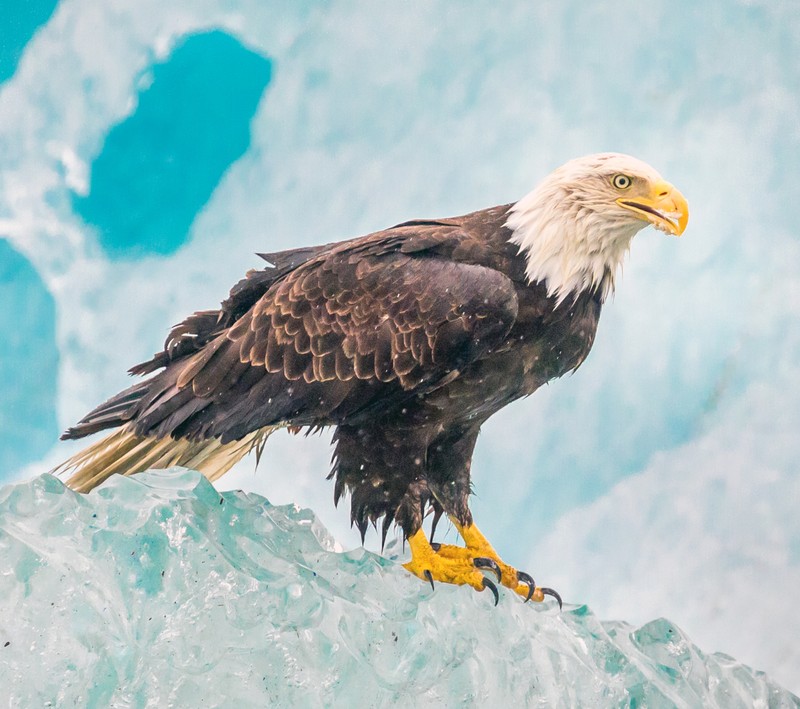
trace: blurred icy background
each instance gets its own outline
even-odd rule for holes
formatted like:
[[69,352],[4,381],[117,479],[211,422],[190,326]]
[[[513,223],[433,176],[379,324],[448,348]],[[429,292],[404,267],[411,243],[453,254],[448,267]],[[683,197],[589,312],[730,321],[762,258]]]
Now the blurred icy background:
[[[674,240],[648,229],[637,238],[617,298],[606,308],[593,354],[577,374],[500,413],[486,426],[477,451],[473,508],[480,525],[504,557],[603,617],[639,623],[664,615],[679,625],[704,649],[728,652],[800,692],[800,620],[794,597],[800,582],[800,241],[795,223],[800,145],[800,7],[796,1],[647,2],[383,3],[198,0],[192,3],[29,0],[3,3],[0,55],[0,471],[17,471],[6,482],[44,472],[75,449],[56,442],[59,431],[128,382],[124,371],[159,348],[169,327],[193,310],[214,307],[246,269],[261,266],[253,253],[349,237],[414,217],[451,215],[517,199],[551,168],[577,155],[606,150],[629,152],[653,164],[688,196],[693,214],[685,238]],[[345,547],[358,545],[345,508],[333,510],[327,435],[309,440],[275,436],[258,473],[247,460],[223,484],[312,507]]]

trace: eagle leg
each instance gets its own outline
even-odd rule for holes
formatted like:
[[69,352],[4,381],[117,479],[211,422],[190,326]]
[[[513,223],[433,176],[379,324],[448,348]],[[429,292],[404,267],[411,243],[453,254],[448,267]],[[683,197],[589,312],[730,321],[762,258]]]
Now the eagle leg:
[[408,538],[408,542],[412,556],[412,560],[404,564],[405,568],[418,577],[431,583],[432,588],[435,581],[460,585],[469,585],[479,591],[488,588],[494,596],[496,606],[499,599],[499,595],[495,584],[484,576],[474,564],[472,559],[467,557],[458,557],[448,558],[437,553],[430,544],[423,530],[419,530]]
[[559,594],[552,589],[544,587],[537,587],[532,577],[528,574],[514,568],[502,561],[497,553],[475,524],[462,525],[456,518],[450,517],[451,521],[460,535],[464,540],[466,547],[442,544],[438,546],[437,553],[444,558],[469,560],[476,568],[486,568],[494,572],[498,577],[498,581],[525,598],[526,602],[531,599],[537,602],[542,602],[545,596],[552,596],[562,608],[562,601]]

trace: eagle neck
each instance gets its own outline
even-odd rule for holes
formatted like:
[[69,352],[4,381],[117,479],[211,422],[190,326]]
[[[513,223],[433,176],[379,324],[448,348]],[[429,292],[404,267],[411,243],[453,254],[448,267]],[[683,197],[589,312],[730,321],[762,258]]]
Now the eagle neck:
[[529,284],[541,283],[546,287],[548,296],[555,297],[558,306],[570,296],[573,300],[586,291],[598,293],[601,302],[614,292],[616,276],[630,247],[631,239],[645,224],[600,213],[598,205],[592,205],[561,185],[552,186],[545,183],[512,206],[505,226],[512,231],[509,241],[517,246],[519,255],[525,258],[525,274]]

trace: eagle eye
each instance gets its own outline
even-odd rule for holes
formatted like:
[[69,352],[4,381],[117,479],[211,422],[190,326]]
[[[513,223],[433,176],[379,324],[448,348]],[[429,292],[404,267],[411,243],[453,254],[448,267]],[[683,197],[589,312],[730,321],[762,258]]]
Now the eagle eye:
[[615,188],[622,190],[624,190],[630,187],[632,183],[632,179],[628,176],[623,174],[618,174],[613,177],[612,182]]

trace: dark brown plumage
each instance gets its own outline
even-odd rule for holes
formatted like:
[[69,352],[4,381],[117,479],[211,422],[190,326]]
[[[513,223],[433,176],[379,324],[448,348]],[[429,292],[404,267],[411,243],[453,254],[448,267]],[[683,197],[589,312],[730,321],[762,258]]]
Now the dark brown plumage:
[[[449,219],[412,221],[350,241],[263,255],[271,266],[247,273],[217,310],[195,313],[172,330],[162,351],[130,372],[150,377],[107,401],[66,432],[64,438],[77,438],[116,426],[121,429],[73,457],[62,466],[75,471],[68,484],[86,492],[114,473],[131,474],[152,466],[191,465],[215,480],[278,427],[334,427],[334,500],[350,494],[352,520],[364,536],[369,524],[381,525],[383,539],[391,522],[400,524],[413,555],[406,567],[421,578],[495,588],[479,571],[487,567],[500,581],[528,599],[542,600],[552,590],[535,587],[532,578],[504,564],[474,524],[468,503],[472,454],[481,425],[497,410],[582,364],[592,345],[603,300],[613,290],[614,275],[636,232],[648,224],[673,234],[683,233],[689,215],[684,197],[650,167],[628,156],[604,154],[568,162],[520,202]],[[426,510],[448,515],[467,546],[434,548],[420,529]]]
[[140,375],[163,371],[110,399],[65,433],[65,438],[77,438],[106,428],[128,424],[139,437],[236,440],[257,429],[282,424],[298,426],[335,426],[335,500],[348,491],[352,499],[352,520],[364,534],[369,523],[397,521],[408,536],[419,528],[427,504],[468,522],[469,464],[480,425],[501,407],[580,364],[591,346],[600,310],[599,298],[590,292],[556,309],[542,286],[532,287],[525,280],[525,263],[505,226],[509,205],[446,220],[410,222],[348,242],[263,255],[273,266],[248,273],[217,311],[198,312],[173,329],[162,352],[130,371]]

